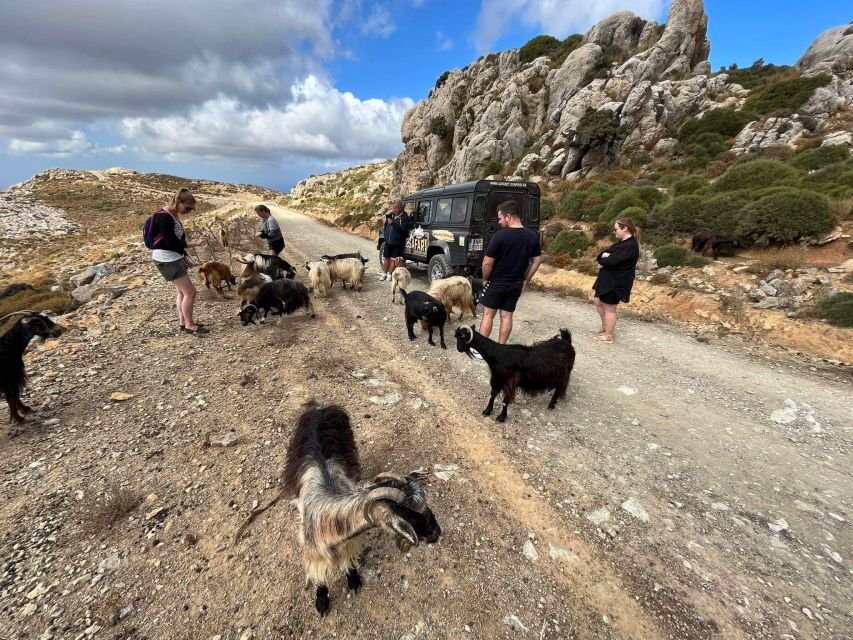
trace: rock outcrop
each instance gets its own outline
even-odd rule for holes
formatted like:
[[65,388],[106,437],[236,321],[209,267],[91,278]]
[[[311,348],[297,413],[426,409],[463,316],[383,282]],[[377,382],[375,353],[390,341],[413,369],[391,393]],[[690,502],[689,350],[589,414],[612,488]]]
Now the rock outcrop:
[[821,34],[812,44],[798,61],[795,66],[805,73],[840,73],[853,70],[853,21],[851,23],[832,28]]
[[[489,174],[554,184],[556,180],[592,177],[646,153],[659,153],[675,144],[673,137],[687,118],[718,108],[741,109],[749,92],[724,74],[710,75],[707,17],[702,0],[673,0],[665,26],[622,11],[603,19],[586,33],[580,45],[557,64],[546,56],[522,63],[519,49],[486,55],[464,68],[444,73],[430,94],[407,113],[402,124],[402,140],[405,147],[394,163],[393,194],[407,193],[433,185],[478,179]],[[828,85],[816,90],[799,114],[750,123],[738,138],[735,153],[744,153],[759,147],[782,144],[793,147],[802,136],[839,130],[832,119],[853,105],[853,79],[848,71],[852,38],[846,26],[823,33],[798,63],[805,76],[835,70]]]

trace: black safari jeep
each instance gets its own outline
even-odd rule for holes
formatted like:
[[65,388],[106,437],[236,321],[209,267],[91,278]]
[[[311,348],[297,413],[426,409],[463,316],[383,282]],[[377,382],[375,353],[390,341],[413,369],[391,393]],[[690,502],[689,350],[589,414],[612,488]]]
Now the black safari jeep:
[[509,199],[519,204],[523,225],[538,233],[540,222],[540,188],[536,183],[480,180],[465,183],[429,188],[403,197],[404,206],[411,218],[409,235],[404,250],[405,260],[428,264],[428,274],[430,282],[458,273],[471,273],[480,278],[484,251],[492,235],[500,229],[497,218],[497,206]]

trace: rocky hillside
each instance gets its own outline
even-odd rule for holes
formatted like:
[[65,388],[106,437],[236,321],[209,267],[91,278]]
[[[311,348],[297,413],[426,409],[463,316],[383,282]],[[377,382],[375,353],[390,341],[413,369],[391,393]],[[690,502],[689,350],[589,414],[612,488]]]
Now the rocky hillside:
[[336,172],[313,176],[299,182],[291,191],[288,197],[282,200],[282,204],[295,209],[308,212],[336,226],[359,232],[368,237],[375,236],[373,231],[381,222],[381,212],[386,209],[389,201],[393,174],[393,162],[389,160],[384,162],[361,165]]
[[[812,45],[794,69],[786,68],[769,82],[757,82],[741,69],[712,75],[708,60],[707,18],[702,0],[673,0],[666,25],[646,21],[627,11],[616,13],[594,26],[584,35],[571,36],[562,42],[542,36],[519,49],[485,55],[466,67],[443,73],[428,97],[407,112],[401,130],[405,148],[394,163],[394,193],[406,193],[432,185],[477,179],[490,174],[510,175],[557,188],[561,179],[572,181],[599,176],[614,168],[647,163],[653,155],[677,158],[684,152],[677,137],[687,120],[720,109],[748,114],[724,149],[740,154],[778,145],[800,150],[806,138],[809,146],[824,144],[851,144],[850,124],[853,99],[853,27],[843,26],[826,32]],[[757,62],[766,79],[781,69]]]
[[3,270],[0,284],[21,280],[29,282],[42,276],[51,281],[62,267],[84,266],[108,258],[111,253],[131,243],[141,244],[141,227],[147,215],[168,201],[180,187],[189,187],[198,199],[197,214],[203,214],[233,203],[274,199],[282,194],[256,186],[189,179],[164,174],[144,173],[119,167],[97,171],[51,169],[0,193],[0,266]]

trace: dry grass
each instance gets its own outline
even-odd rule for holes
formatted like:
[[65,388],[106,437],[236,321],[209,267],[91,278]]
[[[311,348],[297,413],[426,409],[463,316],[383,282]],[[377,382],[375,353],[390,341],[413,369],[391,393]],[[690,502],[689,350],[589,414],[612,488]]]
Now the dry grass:
[[720,294],[720,311],[725,315],[733,319],[739,325],[745,324],[747,317],[747,313],[746,296],[739,290],[734,292],[726,292]]
[[16,311],[27,309],[38,311],[51,311],[55,313],[61,313],[68,309],[72,301],[71,295],[63,291],[48,291],[26,290],[0,300],[0,317]]
[[574,260],[571,266],[572,269],[586,275],[597,276],[600,267],[596,261],[590,258],[580,258],[575,260]]
[[142,499],[141,495],[134,491],[114,484],[106,490],[102,496],[97,497],[89,504],[84,513],[84,528],[90,533],[99,533],[110,528],[117,522],[129,513],[141,503]]
[[753,274],[760,275],[765,275],[772,270],[777,269],[781,270],[798,269],[803,265],[805,256],[805,249],[802,247],[791,246],[769,251],[753,263],[750,267],[748,271]]
[[853,218],[853,195],[841,198],[832,200],[830,204],[830,210],[835,219],[839,221],[846,221]]
[[664,285],[669,283],[670,279],[670,275],[663,273],[654,273],[649,279],[649,283],[655,285]]

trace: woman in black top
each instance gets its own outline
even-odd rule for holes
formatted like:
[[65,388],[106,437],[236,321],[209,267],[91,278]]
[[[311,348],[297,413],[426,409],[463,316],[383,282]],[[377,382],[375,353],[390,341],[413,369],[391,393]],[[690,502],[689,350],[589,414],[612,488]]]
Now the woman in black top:
[[176,291],[176,307],[181,331],[196,335],[206,334],[209,330],[205,327],[193,320],[193,306],[197,292],[188,274],[185,256],[187,247],[198,247],[206,242],[205,236],[189,241],[178,216],[189,214],[195,210],[196,200],[188,189],[182,187],[173,198],[170,204],[155,212],[153,224],[154,249],[152,251],[152,258],[158,270],[165,280],[174,284]]
[[614,234],[619,241],[597,256],[597,260],[601,267],[593,287],[595,291],[594,303],[601,319],[601,328],[595,338],[611,344],[618,316],[617,306],[620,301],[629,302],[631,290],[634,280],[636,267],[639,257],[639,246],[636,238],[637,230],[633,221],[629,219],[621,219],[614,222]]

